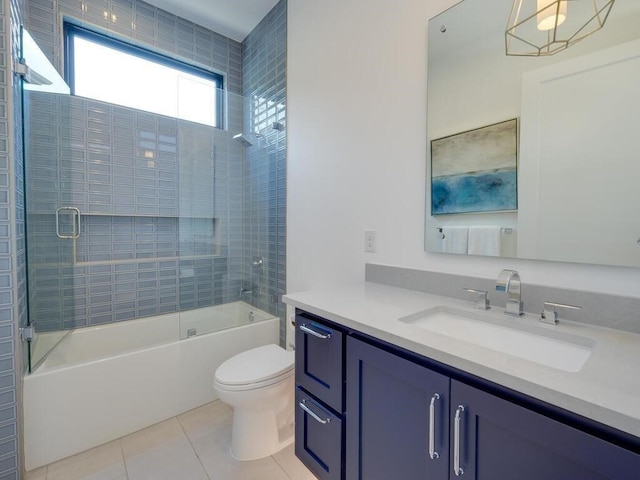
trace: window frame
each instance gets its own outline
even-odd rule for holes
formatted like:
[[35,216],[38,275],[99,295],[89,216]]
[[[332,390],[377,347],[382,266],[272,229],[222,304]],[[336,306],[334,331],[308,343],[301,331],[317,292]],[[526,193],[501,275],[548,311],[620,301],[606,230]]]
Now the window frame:
[[[114,50],[197,76],[209,81],[213,81],[216,86],[217,98],[216,126],[212,128],[224,129],[225,107],[223,100],[224,82],[224,76],[220,74],[191,64],[131,43],[109,35],[95,31],[65,20],[63,24],[64,60],[64,78],[70,89],[71,95],[75,95],[75,66],[74,45],[73,38],[78,37],[88,40]],[[171,117],[181,120],[190,121],[176,117]],[[134,107],[124,106],[129,109]]]

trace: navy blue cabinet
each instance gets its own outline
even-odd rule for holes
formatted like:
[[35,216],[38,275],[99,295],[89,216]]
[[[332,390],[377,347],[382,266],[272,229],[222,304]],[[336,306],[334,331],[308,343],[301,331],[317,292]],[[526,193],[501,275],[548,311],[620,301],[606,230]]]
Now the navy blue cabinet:
[[451,368],[355,332],[346,332],[311,315],[299,314],[296,318],[296,454],[320,480],[424,480],[445,480],[457,478],[479,480],[627,480],[640,478],[640,442],[576,416]]
[[528,409],[460,382],[453,380],[451,384],[451,456],[460,458],[457,466],[455,457],[452,466],[452,478],[457,473],[464,478],[479,480],[627,480],[640,477],[640,456],[629,451]]
[[405,480],[448,479],[449,453],[449,378],[349,336],[347,340],[346,393],[347,402],[346,415],[346,478],[350,480],[381,480],[400,479]]
[[295,426],[295,453],[319,480],[342,480],[344,470],[343,426],[344,406],[344,336],[342,331],[314,316],[303,312],[298,312],[296,316],[296,339],[295,362],[296,395]]

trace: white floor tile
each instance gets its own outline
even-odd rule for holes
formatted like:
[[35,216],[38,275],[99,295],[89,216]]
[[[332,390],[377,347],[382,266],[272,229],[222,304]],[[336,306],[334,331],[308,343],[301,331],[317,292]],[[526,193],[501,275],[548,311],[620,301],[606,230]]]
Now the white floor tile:
[[229,451],[231,436],[231,421],[219,428],[210,428],[207,434],[200,430],[200,435],[192,440],[192,444],[209,477],[215,480],[289,480],[288,476],[272,457],[251,461],[237,461],[232,458]]
[[233,410],[221,401],[216,401],[113,442],[28,473],[25,480],[317,480],[295,456],[293,444],[270,457],[254,461],[240,462],[233,459],[229,452]]
[[126,472],[120,442],[121,441],[117,440],[90,450],[59,461],[48,466],[46,480],[119,480],[126,477]]
[[273,455],[274,460],[280,465],[287,474],[291,480],[316,480],[316,478],[295,455],[294,445],[293,444]]
[[174,418],[130,435],[122,439],[122,447],[129,480],[209,480],[192,447],[177,419]]
[[177,417],[179,421],[191,442],[196,441],[210,434],[214,431],[221,428],[228,427],[232,421],[233,410],[226,404],[219,400],[185,413]]

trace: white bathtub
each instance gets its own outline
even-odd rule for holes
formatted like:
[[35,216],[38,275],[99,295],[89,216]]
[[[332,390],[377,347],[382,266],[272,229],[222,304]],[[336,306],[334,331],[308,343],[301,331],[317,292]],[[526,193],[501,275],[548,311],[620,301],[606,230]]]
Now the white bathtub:
[[[25,376],[23,394],[25,467],[30,470],[121,437],[214,400],[213,377],[215,370],[224,360],[244,350],[279,341],[279,319],[241,302],[231,304],[76,330],[67,335],[55,348],[33,374]],[[198,335],[187,338],[189,329],[195,329]]]

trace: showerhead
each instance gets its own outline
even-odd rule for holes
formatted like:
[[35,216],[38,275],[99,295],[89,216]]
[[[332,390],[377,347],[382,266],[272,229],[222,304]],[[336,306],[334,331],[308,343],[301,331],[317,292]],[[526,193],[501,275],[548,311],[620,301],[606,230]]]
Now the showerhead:
[[242,133],[240,133],[233,136],[233,140],[237,141],[238,142],[245,147],[249,147],[253,145],[253,143],[247,139],[247,137]]

